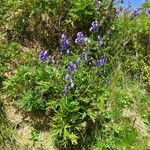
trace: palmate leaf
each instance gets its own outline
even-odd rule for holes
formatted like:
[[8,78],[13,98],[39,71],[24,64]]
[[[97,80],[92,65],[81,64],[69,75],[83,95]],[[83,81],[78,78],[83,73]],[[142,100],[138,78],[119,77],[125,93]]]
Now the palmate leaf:
[[77,139],[78,141],[78,136],[73,133],[70,133],[68,136],[71,141],[72,144],[74,145],[78,144]]
[[87,114],[94,123],[97,117],[97,112],[89,109],[87,110]]
[[78,143],[78,141],[77,143],[78,138],[73,132],[69,132],[69,130],[70,126],[66,125],[64,128],[63,133],[63,138],[65,141],[68,140],[66,141],[70,140],[73,145],[74,143],[74,145]]

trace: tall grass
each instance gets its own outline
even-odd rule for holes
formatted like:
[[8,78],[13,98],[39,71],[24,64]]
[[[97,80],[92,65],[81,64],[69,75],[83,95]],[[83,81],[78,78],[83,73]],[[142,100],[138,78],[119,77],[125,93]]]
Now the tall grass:
[[0,149],[5,150],[15,150],[15,141],[13,137],[13,131],[8,120],[7,120],[3,105],[3,104],[0,100]]

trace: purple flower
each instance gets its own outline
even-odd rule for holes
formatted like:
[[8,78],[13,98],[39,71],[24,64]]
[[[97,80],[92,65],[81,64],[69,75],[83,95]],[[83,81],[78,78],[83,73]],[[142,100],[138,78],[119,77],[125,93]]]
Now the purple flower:
[[101,47],[103,43],[101,36],[99,34],[98,39],[98,46]]
[[86,39],[82,32],[78,32],[77,34],[77,38],[75,39],[75,43],[81,45],[85,43],[86,41]]
[[86,53],[85,54],[83,51],[82,56],[85,61],[87,61],[88,57]]
[[39,54],[39,60],[43,61],[47,59],[48,57],[48,52],[43,50],[43,52],[42,50]]
[[141,8],[137,8],[139,9],[133,11],[132,15],[132,19],[138,16],[140,12]]
[[73,90],[75,86],[72,79],[70,77],[70,86]]
[[90,31],[93,31],[98,32],[99,30],[99,28],[98,21],[93,21],[91,25]]
[[69,41],[64,33],[63,35],[62,33],[60,40],[60,51],[62,52],[66,51],[64,52],[69,53]]
[[106,64],[106,59],[102,58],[97,60],[96,59],[96,64],[97,66],[101,66],[105,64]]
[[74,81],[70,82],[70,85],[73,90],[75,86],[73,82]]
[[137,10],[134,10],[133,15],[133,17],[137,17],[139,14]]
[[69,86],[65,85],[64,90],[64,95],[66,95],[68,91],[68,87]]
[[67,65],[67,70],[73,74],[75,72],[76,68],[76,64],[75,64],[71,61],[70,60],[68,67]]
[[78,57],[76,63],[79,64],[80,64],[81,61],[80,57]]
[[70,79],[70,75],[68,74],[65,75],[65,80],[69,80]]

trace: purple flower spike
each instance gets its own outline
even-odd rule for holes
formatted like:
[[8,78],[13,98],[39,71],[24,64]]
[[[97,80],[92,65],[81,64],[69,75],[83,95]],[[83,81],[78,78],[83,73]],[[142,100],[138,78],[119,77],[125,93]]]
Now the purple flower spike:
[[98,32],[99,30],[99,28],[98,21],[93,21],[91,25],[90,31],[93,31]]
[[48,52],[43,50],[43,51],[40,52],[39,56],[39,60],[43,61],[47,59],[48,55]]
[[78,32],[77,34],[77,38],[75,39],[75,43],[80,45],[85,44],[86,40],[86,39],[82,32]]
[[75,86],[72,79],[70,77],[70,86],[73,90]]
[[68,67],[67,65],[67,70],[73,74],[75,72],[76,68],[76,64],[75,64],[71,61],[70,60]]
[[80,64],[81,60],[80,57],[78,57],[76,62],[78,63],[76,64]]
[[134,10],[133,15],[133,17],[137,17],[138,15],[139,14],[137,10]]
[[60,51],[63,52],[69,53],[69,41],[64,33],[63,35],[62,33],[60,40]]
[[134,10],[132,14],[132,19],[133,19],[139,15],[141,10],[143,9],[139,8],[135,10]]
[[106,59],[102,58],[103,59],[98,59],[96,62],[97,67],[98,66],[101,66],[105,64],[106,64]]
[[65,75],[65,80],[69,80],[70,79],[70,75],[68,74]]
[[70,85],[73,90],[75,86],[73,82],[71,82]]
[[64,90],[64,95],[66,95],[68,91],[68,87],[69,86],[65,85]]
[[88,57],[86,53],[85,54],[83,51],[82,56],[85,61],[87,61]]

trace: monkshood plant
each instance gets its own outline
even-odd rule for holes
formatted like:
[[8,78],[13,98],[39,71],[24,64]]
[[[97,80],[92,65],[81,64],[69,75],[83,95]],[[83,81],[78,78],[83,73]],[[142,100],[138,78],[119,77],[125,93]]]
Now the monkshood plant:
[[[99,35],[99,31],[100,26],[98,21],[93,21],[89,30],[92,36],[88,37],[83,32],[78,32],[74,43],[75,47],[71,46],[69,39],[66,34],[62,34],[60,38],[59,54],[56,55],[51,53],[47,50],[42,50],[39,54],[39,59],[33,59],[33,65],[21,65],[16,71],[9,79],[4,82],[4,88],[7,92],[8,96],[12,97],[17,100],[16,104],[21,108],[26,111],[32,112],[39,111],[43,111],[54,112],[49,114],[52,119],[50,126],[51,126],[52,134],[57,144],[60,149],[76,149],[79,145],[84,148],[88,148],[88,144],[85,144],[88,139],[89,142],[92,134],[93,136],[97,125],[97,120],[105,108],[107,99],[108,93],[104,88],[108,86],[106,73],[107,67],[107,59],[105,54],[101,52],[103,48],[103,38]],[[73,49],[76,49],[76,53],[75,53]]]
[[[60,53],[65,56],[60,61],[60,65],[63,65],[65,70],[64,72],[63,85],[63,91],[62,96],[59,101],[50,101],[46,104],[49,108],[54,110],[54,115],[51,122],[52,132],[51,132],[56,142],[57,146],[61,149],[75,149],[79,148],[81,149],[88,148],[90,139],[92,134],[94,135],[95,130],[92,129],[97,127],[97,123],[96,122],[106,106],[106,102],[108,94],[108,92],[104,90],[107,85],[105,74],[105,70],[108,70],[105,66],[107,62],[106,60],[106,56],[102,55],[103,53],[99,52],[102,48],[103,43],[102,36],[98,35],[99,29],[99,25],[98,21],[93,21],[90,28],[91,37],[85,36],[82,32],[78,32],[76,37],[75,42],[77,49],[76,55],[71,55],[72,53],[70,49],[70,44],[68,38],[65,34],[62,34],[60,40]],[[54,65],[56,63],[52,56],[48,56],[47,51],[42,51],[39,55],[39,60],[46,62],[50,62]]]

